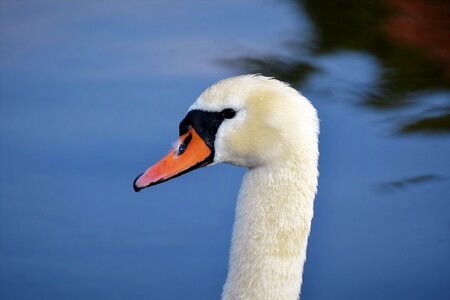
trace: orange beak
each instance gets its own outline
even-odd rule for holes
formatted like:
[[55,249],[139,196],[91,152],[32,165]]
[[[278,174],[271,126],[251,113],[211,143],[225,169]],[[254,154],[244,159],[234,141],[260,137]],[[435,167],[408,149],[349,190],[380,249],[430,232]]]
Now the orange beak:
[[179,140],[174,147],[164,158],[152,166],[136,178],[133,185],[135,191],[137,192],[147,187],[158,184],[186,173],[193,170],[211,163],[213,158],[213,152],[195,130],[194,128],[190,127],[189,131],[181,136]]

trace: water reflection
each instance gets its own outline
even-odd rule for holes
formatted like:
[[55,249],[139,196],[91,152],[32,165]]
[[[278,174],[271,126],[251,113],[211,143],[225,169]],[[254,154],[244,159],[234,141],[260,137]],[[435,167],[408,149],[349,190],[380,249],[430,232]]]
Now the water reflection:
[[[305,12],[312,24],[314,35],[307,41],[303,35],[299,35],[296,41],[288,45],[291,56],[272,54],[262,56],[243,56],[224,61],[229,65],[240,68],[246,72],[259,73],[277,77],[301,88],[305,86],[312,75],[322,70],[317,63],[322,57],[347,51],[368,54],[373,58],[379,70],[378,79],[370,87],[370,93],[360,93],[359,104],[380,112],[389,112],[399,134],[420,133],[426,134],[435,133],[445,134],[450,132],[450,2],[435,0],[388,0],[384,1],[356,0],[330,1],[324,0],[292,0],[291,3],[302,18]],[[427,96],[437,92],[445,94],[439,103],[429,102]],[[350,86],[348,88],[358,91],[368,87]],[[409,110],[419,110],[410,115]],[[354,77],[360,76],[355,72]]]
[[431,181],[441,180],[445,180],[447,178],[441,175],[429,174],[423,174],[425,175],[420,175],[404,178],[383,183],[381,183],[376,186],[376,191],[380,194],[384,194],[400,190],[404,190],[409,188],[414,185],[425,183]]

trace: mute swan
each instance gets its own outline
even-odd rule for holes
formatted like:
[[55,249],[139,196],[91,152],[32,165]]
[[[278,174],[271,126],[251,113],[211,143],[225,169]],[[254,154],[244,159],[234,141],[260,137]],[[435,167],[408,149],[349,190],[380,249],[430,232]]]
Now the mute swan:
[[244,75],[223,80],[206,89],[193,104],[179,126],[179,140],[167,156],[137,177],[133,184],[135,191],[163,182],[204,166],[223,162],[248,168],[244,176],[237,203],[229,262],[229,272],[223,289],[222,300],[247,299],[251,300],[268,299],[299,299],[308,238],[313,214],[313,202],[317,189],[318,167],[318,141],[319,125],[316,111],[308,100],[286,84],[275,79],[257,75]]

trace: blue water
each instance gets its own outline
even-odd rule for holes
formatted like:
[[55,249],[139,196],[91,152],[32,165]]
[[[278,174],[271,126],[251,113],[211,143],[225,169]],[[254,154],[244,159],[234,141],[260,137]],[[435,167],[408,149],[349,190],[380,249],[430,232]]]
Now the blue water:
[[[309,32],[311,25],[285,2],[251,0],[222,2],[198,1],[113,1],[1,1],[0,9],[0,299],[219,299],[226,276],[228,253],[236,196],[244,169],[223,165],[204,168],[137,194],[132,191],[133,178],[166,153],[177,136],[179,123],[189,106],[204,88],[218,80],[242,72],[224,65],[221,60],[244,54],[286,50],[284,42],[300,32]],[[308,59],[323,70],[311,75],[300,88],[318,109],[321,121],[320,152],[320,179],[301,299],[446,299],[450,298],[450,140],[447,135],[395,135],[390,120],[396,116],[393,112],[379,112],[354,105],[379,79],[380,66],[370,54],[345,49],[338,52]],[[421,95],[429,101],[446,104],[450,96],[448,90],[438,88]],[[391,182],[425,174],[437,174],[434,180],[399,187]]]

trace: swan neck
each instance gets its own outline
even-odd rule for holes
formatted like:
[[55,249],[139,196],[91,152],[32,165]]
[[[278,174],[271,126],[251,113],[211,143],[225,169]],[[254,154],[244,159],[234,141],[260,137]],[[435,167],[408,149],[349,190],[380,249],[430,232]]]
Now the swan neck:
[[311,222],[313,215],[313,202],[317,185],[317,164],[313,160],[309,163],[293,163],[282,165],[275,165],[251,169],[245,174],[238,199],[230,253],[229,271],[222,296],[223,300],[240,299],[276,299],[293,300],[299,298],[302,279],[303,266],[306,258],[306,251]]

